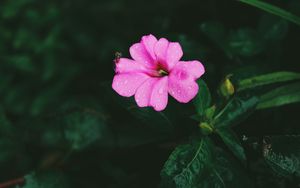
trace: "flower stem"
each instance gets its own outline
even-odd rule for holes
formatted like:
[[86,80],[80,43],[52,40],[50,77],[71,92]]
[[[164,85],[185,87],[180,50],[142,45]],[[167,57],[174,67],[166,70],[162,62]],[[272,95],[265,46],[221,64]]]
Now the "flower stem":
[[6,188],[14,186],[18,184],[20,184],[24,183],[25,180],[24,177],[20,177],[22,178],[19,178],[7,181],[8,182],[0,183],[0,188]]

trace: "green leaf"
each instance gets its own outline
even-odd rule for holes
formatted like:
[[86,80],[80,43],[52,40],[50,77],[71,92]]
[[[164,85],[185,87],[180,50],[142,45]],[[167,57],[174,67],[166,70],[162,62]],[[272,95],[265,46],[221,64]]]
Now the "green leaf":
[[141,108],[135,105],[128,108],[127,108],[129,111],[131,113],[137,118],[143,122],[152,126],[162,126],[166,128],[170,128],[172,127],[172,123],[169,117],[163,112],[157,112],[150,108]]
[[224,47],[226,31],[225,32],[225,27],[219,22],[208,22],[201,24],[200,28],[202,32],[210,38],[210,39],[221,47]]
[[137,106],[136,102],[132,99],[123,99],[125,98],[119,96],[114,93],[112,93],[111,86],[106,83],[103,84],[108,94],[112,95],[113,98],[117,103],[119,105],[126,109],[130,114],[128,114],[128,115],[132,114],[135,118],[148,126],[148,128],[154,129],[164,134],[164,133],[168,133],[173,130],[174,122],[172,118],[175,118],[172,109],[167,108],[162,112],[163,111],[158,112],[149,107],[146,107],[142,108]]
[[211,120],[212,119],[214,115],[216,110],[216,106],[214,105],[210,107],[205,110],[205,117],[209,120]]
[[279,87],[264,94],[260,97],[260,101],[258,105],[257,104],[257,109],[263,109],[273,107],[280,106],[293,103],[300,102],[300,82],[296,82],[298,83],[295,83],[284,86]]
[[263,155],[265,160],[274,172],[281,176],[289,176],[294,175],[300,178],[300,135],[287,135],[285,136],[277,136],[265,137],[263,141]]
[[42,126],[39,125],[33,129],[41,135],[39,144],[44,148],[67,149],[77,150],[90,149],[96,149],[103,148],[108,149],[130,148],[155,142],[164,138],[157,129],[150,128],[148,125],[133,122],[119,121],[122,123],[115,122],[109,126],[108,125],[105,118],[106,114],[100,109],[93,107],[75,109],[68,107],[64,110],[66,114],[58,114],[57,119]]
[[205,135],[209,135],[209,134],[213,133],[214,130],[213,127],[206,122],[201,122],[199,126],[201,128],[201,132]]
[[275,72],[273,73],[272,73],[256,76],[249,78],[241,80],[238,83],[238,91],[241,91],[247,89],[251,89],[256,87],[265,85],[270,84],[288,81],[300,79],[300,73],[288,72]]
[[0,137],[3,137],[10,136],[14,135],[15,130],[11,123],[7,118],[4,113],[2,109],[0,107]]
[[25,176],[25,185],[21,187],[23,188],[65,188],[69,187],[67,181],[65,177],[62,173],[58,172],[46,172],[42,173],[32,173],[28,175]]
[[263,16],[262,17],[260,21],[259,20],[258,31],[259,35],[264,37],[263,38],[266,40],[279,41],[283,39],[286,35],[288,31],[288,23],[289,22],[281,18],[279,18],[273,15],[267,14]]
[[78,112],[74,112],[74,113],[69,114],[65,117],[64,122],[65,120],[65,127],[64,134],[66,139],[71,145],[72,149],[76,150],[80,150],[85,148],[92,144],[99,139],[105,136],[105,131],[106,133],[107,128],[103,120],[100,118],[94,115],[87,113]]
[[55,100],[56,98],[60,93],[63,89],[65,83],[62,80],[61,82],[54,85],[49,89],[44,90],[37,95],[34,99],[31,104],[30,113],[32,116],[36,116],[42,113],[51,103],[55,103]]
[[208,22],[201,24],[200,28],[203,33],[211,40],[222,50],[223,50],[225,54],[229,57],[232,57],[231,51],[228,49],[227,42],[228,37],[227,36],[227,32],[223,24],[219,22]]
[[29,56],[21,55],[17,56],[15,56],[8,59],[9,65],[21,71],[28,72],[33,72],[35,69],[34,65],[32,61]]
[[229,126],[233,126],[237,124],[248,117],[255,109],[256,106],[258,102],[258,98],[256,96],[244,99],[236,97],[232,98],[228,103],[218,114],[213,121],[214,126],[218,128],[223,127]]
[[211,141],[207,138],[203,138],[201,141],[190,144],[186,144],[178,146],[172,153],[169,158],[166,162],[161,172],[162,182],[163,187],[170,187],[183,188],[194,187],[198,184],[200,179],[211,160],[212,155],[211,150]]
[[233,55],[234,54],[241,56],[248,57],[250,57],[256,55],[262,51],[263,49],[263,44],[259,37],[253,29],[245,28],[241,28],[243,29],[239,29],[236,31],[232,32],[228,39],[228,47]]
[[227,128],[221,128],[216,130],[217,133],[222,139],[227,146],[234,154],[237,158],[244,162],[245,160],[246,162],[246,157],[244,149],[241,145],[241,144],[237,136],[231,129]]
[[15,142],[8,138],[0,138],[0,166],[1,166],[15,158],[17,155],[19,147],[18,146]]
[[207,108],[209,108],[211,104],[211,95],[209,90],[206,84],[203,80],[199,79],[197,82],[199,87],[199,91],[197,95],[193,101],[196,108],[197,113],[201,116],[203,116]]
[[33,1],[31,0],[24,0],[20,1],[16,1],[9,3],[7,3],[5,7],[1,13],[1,17],[6,18],[4,19],[9,19],[14,17],[19,13],[20,13],[22,7],[23,7]]
[[239,0],[239,1],[253,6],[263,10],[270,13],[281,17],[296,24],[300,25],[300,17],[297,16],[291,13],[276,6],[257,0]]
[[242,187],[247,188],[254,187],[244,169],[233,159],[225,152],[221,149],[220,148],[216,148],[215,153],[215,157],[211,164],[210,163],[209,171],[205,173],[205,176],[203,176],[196,187],[207,188],[221,188]]

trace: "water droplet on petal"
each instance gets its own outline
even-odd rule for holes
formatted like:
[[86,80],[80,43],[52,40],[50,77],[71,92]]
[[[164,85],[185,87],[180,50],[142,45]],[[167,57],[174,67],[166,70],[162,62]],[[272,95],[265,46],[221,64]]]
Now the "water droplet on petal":
[[160,88],[158,92],[160,93],[158,94],[163,94],[164,88]]

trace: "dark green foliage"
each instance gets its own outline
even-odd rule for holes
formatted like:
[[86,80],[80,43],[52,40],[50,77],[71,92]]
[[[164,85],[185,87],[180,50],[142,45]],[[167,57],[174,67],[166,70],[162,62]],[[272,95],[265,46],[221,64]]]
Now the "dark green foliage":
[[261,9],[270,13],[274,14],[292,22],[296,23],[296,24],[300,25],[300,17],[297,16],[291,13],[273,5],[263,2],[259,0],[238,0],[240,1],[251,5]]
[[15,156],[19,148],[18,149],[18,145],[9,139],[7,138],[1,138],[0,141],[0,147],[1,151],[0,158],[0,164],[4,164],[8,161]]
[[291,72],[276,72],[274,73],[267,74],[263,75],[260,75],[250,78],[242,80],[239,81],[238,85],[238,89],[239,91],[247,89],[255,88],[256,87],[265,85],[270,84],[283,82],[287,81],[296,80],[300,79],[300,74]]
[[199,141],[192,144],[181,145],[176,148],[170,156],[170,157],[165,164],[163,169],[161,173],[162,178],[162,182],[161,187],[182,187],[186,188],[207,187],[237,187],[242,186],[249,187],[253,187],[250,182],[250,180],[244,172],[242,167],[231,158],[227,153],[213,145],[213,144],[208,138],[204,138]]
[[198,187],[203,187],[207,188],[214,187],[219,187],[223,188],[228,187],[242,187],[240,186],[247,188],[254,187],[248,175],[244,172],[243,167],[242,167],[233,159],[225,152],[219,148],[215,148],[215,157],[212,164],[211,165],[209,170],[198,185]]
[[265,137],[264,142],[263,148],[263,152],[264,158],[267,163],[278,175],[283,176],[293,176],[300,177],[300,148],[299,144],[300,140],[300,136],[298,135],[286,135],[284,136],[277,136]]
[[245,151],[244,150],[240,143],[240,142],[237,136],[233,131],[228,128],[221,128],[216,130],[217,132],[220,136],[224,142],[228,147],[236,156],[236,157],[242,161],[246,161]]
[[297,102],[300,102],[300,82],[297,82],[295,83],[279,87],[268,92],[264,94],[260,97],[260,102],[257,107],[259,109],[267,108],[284,105]]
[[[295,23],[299,22],[299,2],[295,0],[262,1],[242,0],[254,8],[238,1],[194,0],[153,1],[89,0],[44,1],[32,0],[2,0],[0,4],[0,179],[0,188],[16,187],[35,188],[79,188],[86,187],[129,188],[178,187],[185,188],[210,187],[259,187],[287,188],[299,186],[299,114],[299,72],[300,27]],[[130,58],[129,47],[143,36],[151,33],[158,37],[180,42],[184,53],[182,60],[200,60],[205,67],[206,73],[198,80],[199,92],[192,102],[187,104],[179,103],[169,96],[168,108],[158,113],[150,108],[139,108],[132,98],[122,97],[112,90],[111,83],[114,75],[113,62],[115,52],[121,52],[123,57]],[[228,79],[226,87],[220,87]]]
[[28,175],[25,176],[25,185],[21,187],[26,188],[65,188],[69,187],[66,179],[64,175],[58,172],[52,171],[49,172],[37,174],[38,173],[32,173]]
[[199,79],[198,82],[198,84],[200,92],[199,92],[194,100],[194,104],[197,112],[199,116],[204,116],[205,114],[206,108],[207,110],[209,106],[210,108],[211,103],[211,99],[210,92],[206,84],[203,80]]
[[260,40],[259,36],[257,36],[255,32],[252,30],[248,28],[243,28],[231,33],[231,34],[228,39],[228,47],[231,51],[232,53],[240,56],[249,57],[259,54],[263,49],[263,44]]
[[214,120],[214,122],[215,126],[220,128],[222,127],[233,126],[240,122],[246,118],[254,111],[259,100],[257,97],[252,97],[244,99],[237,97],[233,97],[228,103],[216,116]]
[[210,166],[208,166],[212,161],[212,152],[211,150],[212,144],[210,140],[206,138],[200,140],[190,144],[181,145],[176,148],[170,156],[171,157],[167,160],[161,173],[162,179],[162,187],[173,187],[182,188],[195,187],[199,184],[202,179],[199,177],[203,176],[206,170]]
[[65,117],[65,121],[66,127],[64,131],[64,134],[67,141],[71,144],[71,148],[75,150],[79,150],[84,148],[94,142],[106,136],[107,132],[105,129],[107,129],[103,121],[100,120],[95,116],[88,114],[84,114],[77,112],[79,113],[73,113]]

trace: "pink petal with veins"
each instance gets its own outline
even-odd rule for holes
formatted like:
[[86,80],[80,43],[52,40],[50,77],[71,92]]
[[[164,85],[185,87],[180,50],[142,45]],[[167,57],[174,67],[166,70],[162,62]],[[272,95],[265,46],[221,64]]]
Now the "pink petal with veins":
[[189,75],[193,77],[195,80],[197,79],[203,75],[205,71],[204,67],[199,61],[195,60],[193,61],[179,61],[173,69],[172,71],[180,70],[185,72]]
[[155,62],[156,58],[156,57],[154,53],[154,47],[157,42],[156,36],[155,38],[154,36],[150,34],[150,35],[143,36],[141,42],[144,46],[147,52]]
[[133,96],[136,92],[137,88],[147,79],[150,77],[149,76],[145,74],[141,73],[121,73],[123,74],[119,74],[115,75],[113,80],[112,87],[118,94],[125,97],[129,97]]
[[195,97],[198,91],[198,85],[195,80],[204,73],[203,72],[203,71],[201,63],[196,61],[193,61],[189,62],[178,62],[172,70],[168,77],[169,77],[169,94],[173,97],[180,102],[185,103],[189,102],[191,100]]
[[165,77],[161,78],[155,83],[154,84],[151,96],[150,102],[150,106],[152,106],[156,111],[160,111],[165,109],[167,105],[168,101],[168,77]]
[[170,42],[167,50],[166,57],[166,61],[168,65],[169,70],[171,70],[175,65],[181,58],[183,54],[182,48],[181,47],[179,43],[175,42]]
[[130,59],[124,58],[120,58],[116,64],[116,70],[115,68],[116,73],[121,73],[138,72],[147,72],[149,69],[143,64]]
[[158,62],[159,61],[167,70],[168,66],[166,62],[166,55],[169,43],[167,39],[163,38],[159,39],[154,48],[154,51]]
[[145,107],[150,106],[150,100],[153,88],[154,83],[155,83],[160,79],[158,78],[149,78],[138,88],[135,94],[135,100],[137,103],[139,107]]
[[143,64],[148,67],[151,68],[155,66],[154,61],[154,59],[150,56],[145,48],[145,46],[141,43],[136,43],[132,45],[129,50],[130,52],[131,57],[136,61]]

